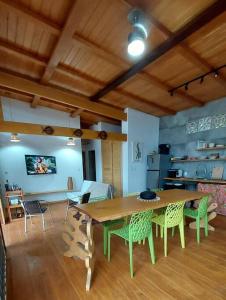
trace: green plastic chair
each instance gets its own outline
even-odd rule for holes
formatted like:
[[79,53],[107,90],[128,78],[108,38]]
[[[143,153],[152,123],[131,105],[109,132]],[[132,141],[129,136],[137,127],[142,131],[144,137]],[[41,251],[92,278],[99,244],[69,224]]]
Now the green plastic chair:
[[[107,244],[108,234],[109,230],[119,225],[126,225],[128,223],[129,217],[128,215],[127,217],[115,220],[110,221],[106,221],[102,223],[104,229],[103,232],[103,238],[104,244],[103,242],[104,254],[106,257],[107,253]],[[126,196],[128,197],[133,196],[137,196],[141,193],[137,192],[135,193],[131,193]]]
[[190,217],[191,218],[196,219],[196,224],[197,240],[198,245],[200,242],[200,220],[204,218],[204,222],[205,236],[208,236],[208,216],[207,212],[208,206],[209,196],[204,196],[200,201],[199,205],[197,209],[185,208],[184,211],[184,216]]
[[152,224],[151,220],[153,212],[152,210],[151,210],[143,212],[137,213],[132,214],[129,224],[122,227],[118,229],[108,231],[108,261],[110,261],[110,247],[111,235],[116,235],[124,239],[124,240],[129,242],[129,250],[130,266],[130,270],[131,278],[133,278],[133,242],[140,242],[146,238],[148,238],[150,254],[152,263],[155,264],[155,258],[153,238],[152,229]]
[[[156,209],[153,214],[153,217],[158,215],[164,213],[165,208],[159,208],[161,209]],[[164,190],[162,189],[164,188],[155,188],[157,189],[152,189],[151,191],[156,193]],[[158,237],[158,225],[157,223],[155,227],[156,229],[156,237]]]
[[181,202],[173,203],[169,204],[166,209],[165,213],[157,216],[152,219],[153,223],[160,225],[161,229],[161,237],[165,236],[164,237],[164,255],[167,256],[167,230],[168,228],[172,228],[176,226],[179,226],[180,235],[181,243],[182,248],[185,248],[184,227],[184,223],[183,210],[185,202],[183,201],[179,201]]
[[[125,220],[123,219],[117,219],[119,220],[107,221],[106,221],[102,223],[103,227],[103,249],[105,257],[107,254],[107,241],[108,233],[109,229],[117,225],[121,225],[124,224]],[[90,198],[90,199],[89,203],[102,201],[107,200],[107,197],[105,196],[100,196],[98,197],[94,197]]]

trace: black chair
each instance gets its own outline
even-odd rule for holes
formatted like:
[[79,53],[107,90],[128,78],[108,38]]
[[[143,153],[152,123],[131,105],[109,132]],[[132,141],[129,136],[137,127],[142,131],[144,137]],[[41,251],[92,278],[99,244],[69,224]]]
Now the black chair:
[[90,197],[91,193],[89,192],[84,194],[81,197],[81,198],[80,202],[76,201],[73,201],[69,199],[68,201],[68,205],[67,207],[65,221],[66,221],[68,214],[69,207],[70,208],[74,206],[75,206],[80,203],[81,204],[85,204],[89,202]]
[[37,200],[27,200],[21,202],[23,209],[24,207],[25,221],[25,234],[27,231],[27,217],[29,217],[31,221],[31,217],[37,216],[41,216],[42,218],[43,231],[44,229],[45,231],[45,223],[44,214],[47,210],[47,207],[42,207],[39,201]]

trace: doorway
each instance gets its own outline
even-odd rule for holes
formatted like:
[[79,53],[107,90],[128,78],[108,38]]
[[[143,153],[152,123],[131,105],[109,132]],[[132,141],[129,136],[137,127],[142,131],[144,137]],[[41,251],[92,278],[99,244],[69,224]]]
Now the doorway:
[[87,180],[96,181],[96,163],[95,154],[95,150],[89,150],[87,151],[83,151],[83,168],[84,180]]
[[88,175],[89,179],[87,180],[96,181],[96,165],[95,154],[95,150],[89,150],[88,153]]

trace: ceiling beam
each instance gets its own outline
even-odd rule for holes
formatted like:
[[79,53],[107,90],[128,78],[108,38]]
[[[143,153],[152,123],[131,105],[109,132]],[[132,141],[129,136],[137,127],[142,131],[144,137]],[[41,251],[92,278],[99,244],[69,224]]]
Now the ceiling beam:
[[[18,4],[14,2],[6,0],[0,0],[0,4],[26,19],[31,21],[43,27],[50,32],[55,35],[59,35],[61,31],[61,27],[57,24],[50,21],[45,17],[31,10],[26,6],[22,4]],[[87,48],[92,47],[92,49],[98,56],[108,60],[109,62],[118,63],[125,66],[129,64],[124,61],[119,57],[111,53],[106,52],[92,42],[90,42],[82,37],[78,34],[75,34],[73,38],[84,47],[86,46]],[[178,47],[178,48],[183,56],[191,60],[201,68],[205,73],[213,68],[206,60],[202,58],[183,41]],[[149,14],[152,23],[169,38],[173,33],[160,22],[152,15]],[[36,58],[37,57],[31,55],[30,58],[39,64],[46,65],[46,63],[44,59],[40,57]],[[140,2],[136,0],[122,0],[130,6],[139,6]],[[225,87],[226,77],[221,73],[218,79],[217,79],[220,84]],[[11,45],[6,43],[5,46],[7,46],[8,50],[13,50],[13,44]],[[20,54],[23,54],[24,49],[20,49]],[[3,42],[1,40],[1,46],[3,46]],[[25,56],[27,51],[25,49]],[[27,56],[29,57],[29,51]]]
[[62,91],[62,90],[51,87],[26,79],[0,71],[0,86],[8,87],[9,88],[20,91],[30,94],[56,101],[56,102],[68,105],[72,107],[79,108],[115,119],[120,120],[126,120],[126,114],[120,110],[102,104],[96,103],[91,102],[88,98],[79,94],[66,92]]
[[[203,72],[207,72],[215,68],[206,60],[198,55],[186,42],[187,41],[182,41],[177,47],[177,49],[180,53],[183,56],[187,59],[191,61],[196,65],[200,67],[200,68]],[[151,23],[161,31],[168,38],[173,36],[173,32],[172,32],[164,25],[149,12],[148,11],[148,16],[150,19]],[[142,4],[137,0],[122,0],[131,7],[138,7]],[[219,74],[223,80],[220,81],[221,85],[223,83],[225,88],[225,84],[226,78],[221,74]],[[140,7],[144,9],[146,8],[144,7]],[[216,79],[214,76],[212,77]],[[218,77],[218,81],[219,83],[219,79]]]
[[[81,46],[81,47],[85,47],[86,49],[95,53],[96,55],[101,57],[114,65],[119,64],[125,68],[127,68],[131,66],[131,64],[114,54],[104,49],[92,42],[84,38],[77,34],[74,35],[74,41],[76,45],[77,41]],[[145,80],[155,86],[162,90],[163,90],[168,94],[169,89],[172,89],[172,86],[168,85],[152,75],[144,71],[141,72],[137,74],[141,80]],[[181,97],[182,96],[183,96],[183,100],[188,102],[189,103],[198,106],[204,105],[202,101],[196,98],[186,94],[185,92],[181,92],[177,94]],[[164,107],[163,105],[162,108]]]
[[0,38],[0,49],[4,49],[8,51],[7,52],[11,54],[11,53],[21,58],[21,56],[22,56],[27,59],[42,66],[46,66],[47,62],[47,59],[41,56],[38,56],[38,55],[27,50],[15,45],[15,44],[8,41],[4,40]]
[[[4,122],[0,122],[0,132],[14,132],[22,134],[47,135],[43,130],[46,126],[47,125],[36,124],[26,123],[3,121]],[[69,128],[65,127],[51,126],[52,127],[54,131],[52,135],[51,136],[75,137],[74,132],[77,128]],[[99,134],[101,132],[88,129],[82,129],[83,134],[81,138],[82,139],[100,139]],[[127,141],[127,135],[125,134],[112,132],[108,132],[107,135],[107,140],[120,141]]]
[[226,0],[218,0],[199,15],[193,19],[176,32],[164,42],[160,45],[154,49],[152,49],[150,53],[144,56],[138,63],[134,64],[131,68],[124,72],[112,81],[108,83],[105,87],[91,97],[91,99],[95,101],[104,96],[111,91],[141,71],[147,66],[169,51],[171,49],[176,46],[187,38],[193,33],[198,30],[223,12],[226,8]]
[[[14,91],[9,89],[0,87],[0,96],[6,97],[11,99],[15,99],[29,104],[33,99],[31,95],[26,95],[23,93],[18,91]],[[88,111],[83,111],[81,115],[82,121],[88,122],[91,124],[95,123],[95,119],[113,124],[120,124],[120,121],[102,116],[92,113],[86,112]],[[41,98],[40,102],[40,106],[42,106],[60,111],[68,112],[69,108],[62,104],[56,103],[50,100]],[[71,112],[71,113],[77,110],[70,108]],[[90,121],[86,120],[89,119],[90,117]]]
[[[2,47],[8,51],[8,49],[17,55],[26,57],[31,60],[44,66],[48,65],[46,59],[41,58],[27,50],[20,52],[20,48],[16,46],[12,46],[11,43],[6,43],[0,39],[0,48]],[[89,76],[78,71],[76,71],[63,65],[58,65],[56,69],[57,71],[69,76],[80,78],[88,82],[96,85],[96,88],[102,88],[105,84]],[[127,96],[131,99],[133,98],[133,103],[142,101],[148,103],[151,107],[155,107],[162,110],[167,114],[173,114],[177,111],[168,108],[162,105],[154,104],[156,103],[147,100],[141,97],[137,98],[137,96],[127,92]],[[112,64],[114,60],[115,62],[115,57],[117,57],[119,61],[121,61],[126,67],[130,65],[122,59],[114,55],[108,54],[103,49],[102,53],[105,59],[112,57]],[[156,80],[147,74],[143,72],[142,76],[156,85],[157,79]],[[160,88],[168,91],[171,87],[162,84]],[[120,93],[123,97],[123,90],[122,89],[114,91],[119,94]],[[89,51],[92,46],[92,43],[88,42]],[[93,48],[98,52],[100,48],[97,46]],[[189,101],[190,98],[187,96]],[[36,103],[36,100],[33,101]]]
[[[73,40],[75,44],[80,44],[82,47],[92,51],[98,56],[101,57],[114,65],[119,64],[125,68],[131,67],[131,64],[114,54],[102,48],[93,42],[91,42],[77,33],[73,35]],[[3,40],[0,40],[0,47],[2,47],[13,52],[18,55],[22,55],[41,65],[46,66],[47,64],[47,59],[39,56],[26,50],[20,48],[14,45]],[[10,3],[4,0],[0,0],[0,2],[10,7],[12,6],[15,11],[16,9],[17,13],[21,12],[23,17],[31,18],[34,22],[39,24],[41,21],[43,26],[47,26],[47,28],[53,25],[48,24],[40,18],[40,16],[36,14],[31,14],[33,12],[20,5],[15,4],[10,2]],[[162,82],[159,84],[160,80],[152,76],[145,72],[142,72],[142,76],[149,80],[151,84],[156,85],[156,83],[159,88],[168,92],[169,89],[172,89],[172,86],[168,86]],[[192,104],[198,105],[202,105],[201,101],[183,93],[183,100],[187,101]],[[162,26],[161,30],[167,30]],[[58,33],[60,33],[60,29],[58,27]],[[56,23],[53,29],[57,27]],[[165,34],[169,34],[168,30]],[[155,21],[155,23],[159,21]]]
[[[177,112],[176,111],[163,105],[158,104],[152,101],[147,100],[142,97],[135,95],[122,89],[118,88],[113,92],[119,96],[125,97],[130,100],[129,101],[135,105],[139,104],[140,106],[141,102],[145,107],[149,113],[151,110],[149,109],[156,109],[160,110],[166,114],[174,114]],[[89,85],[90,83],[93,85],[97,88],[102,88],[104,85],[104,83],[90,76],[83,74],[72,69],[68,70],[68,68],[62,65],[58,65],[60,66],[56,70],[60,72],[75,79],[77,78],[75,77],[82,79],[88,83]]]
[[83,109],[78,109],[73,111],[72,111],[70,115],[72,117],[70,118],[75,118],[80,115],[83,111]]
[[[85,47],[88,50],[94,52],[97,56],[101,57],[114,65],[117,64],[121,65],[122,67],[127,68],[131,66],[131,64],[114,54],[104,49],[92,42],[88,40],[77,34],[75,34],[74,37],[74,42],[80,44],[81,47]],[[152,75],[144,71],[143,71],[138,74],[139,78],[143,80],[144,79],[153,85],[164,91],[168,94],[168,90],[172,89],[172,86],[168,85]],[[204,105],[202,101],[194,97],[188,95],[184,92],[181,92],[179,96],[181,97],[183,94],[183,100],[188,102],[197,106],[199,106]],[[148,101],[153,104],[155,103],[150,101]],[[164,106],[161,107],[164,108]]]
[[70,10],[69,14],[67,18],[61,33],[53,51],[50,58],[43,75],[41,79],[41,83],[47,83],[51,78],[55,70],[61,59],[70,46],[71,46],[73,35],[75,31],[75,17],[77,13],[76,1],[74,1],[74,3]]
[[4,0],[0,0],[0,6],[6,7],[9,11],[13,12],[27,20],[32,22],[36,24],[51,33],[55,35],[59,35],[61,30],[60,26],[54,22],[52,22],[47,18],[42,15],[39,14],[30,9],[26,6],[21,3],[16,2],[14,1]]
[[[45,66],[47,65],[47,60],[43,58],[38,56],[31,52],[26,50],[21,51],[20,47],[14,46],[12,47],[11,43],[6,43],[0,39],[0,48],[2,47],[8,51],[8,49],[18,56],[22,56],[26,58],[30,59],[36,63]],[[57,71],[69,76],[80,78],[88,82],[96,85],[96,88],[103,88],[104,83],[97,80],[87,75],[80,72],[80,71],[69,68],[62,65],[58,65],[56,69]],[[143,71],[137,75],[143,80],[144,79],[149,83],[161,89],[166,91],[168,94],[168,90],[172,89],[172,87],[164,83],[160,80],[153,76]],[[129,63],[120,58],[115,55],[103,50],[94,44],[94,48],[96,53],[100,50],[103,58],[110,60],[115,62],[115,58],[117,58],[119,63],[121,61],[124,66],[130,66]],[[183,100],[187,102],[198,106],[203,104],[202,102],[195,98],[181,91],[180,94],[180,98],[183,94]],[[133,102],[136,101],[145,101],[149,103],[152,107],[156,104],[141,97],[140,96],[138,100],[136,95],[126,92],[130,99],[133,98]],[[162,105],[157,106],[166,112],[165,113],[169,114],[173,114],[177,111],[167,108]],[[93,49],[92,43],[88,42],[89,51]],[[123,89],[116,89],[115,92],[122,94]],[[82,43],[83,38],[80,38],[80,43]]]
[[36,95],[33,97],[32,103],[31,101],[31,106],[32,108],[36,108],[40,100],[40,97]]

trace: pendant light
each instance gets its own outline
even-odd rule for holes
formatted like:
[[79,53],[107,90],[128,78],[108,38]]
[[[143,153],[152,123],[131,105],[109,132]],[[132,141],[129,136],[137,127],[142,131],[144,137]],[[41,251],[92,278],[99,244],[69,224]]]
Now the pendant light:
[[13,142],[20,142],[21,141],[20,138],[19,138],[17,133],[12,133],[11,136],[10,141]]
[[69,137],[66,145],[69,146],[75,146],[75,140],[71,137]]
[[129,34],[128,39],[128,54],[134,57],[137,57],[143,54],[146,46],[145,42],[148,36],[149,24],[149,22],[145,14],[142,10],[138,9],[134,9],[130,11],[128,15],[128,19],[131,24],[133,28],[133,31]]

